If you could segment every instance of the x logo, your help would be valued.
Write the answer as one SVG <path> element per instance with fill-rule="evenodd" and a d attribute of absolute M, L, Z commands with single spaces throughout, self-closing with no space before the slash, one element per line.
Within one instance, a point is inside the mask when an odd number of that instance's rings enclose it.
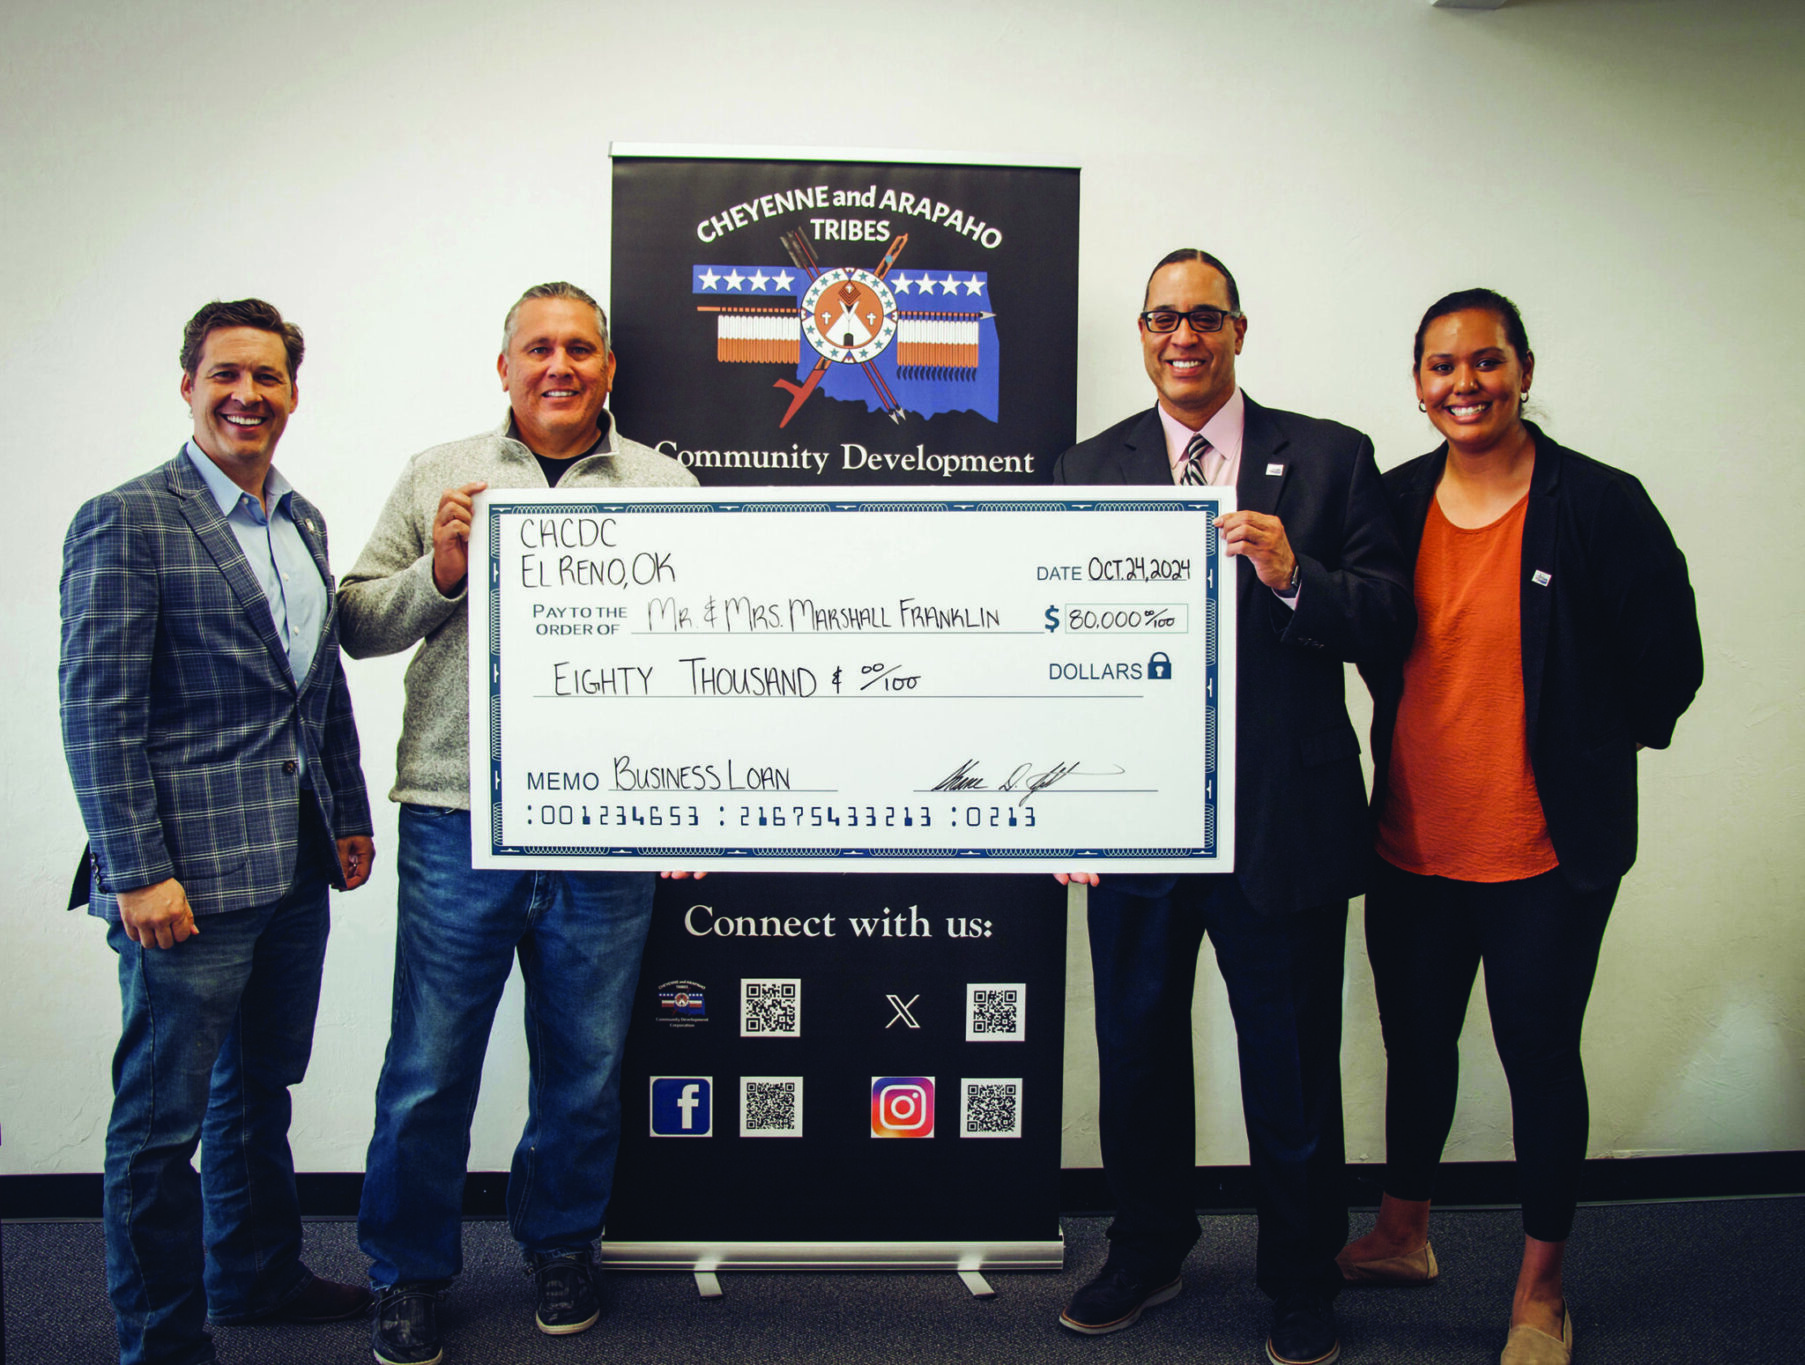
<path fill-rule="evenodd" d="M 909 1029 L 917 1029 L 921 1027 L 911 1013 L 911 1008 L 919 999 L 919 994 L 904 1002 L 896 994 L 887 994 L 886 999 L 893 1006 L 895 1013 L 890 1021 L 886 1025 L 886 1030 L 901 1020 Z"/>

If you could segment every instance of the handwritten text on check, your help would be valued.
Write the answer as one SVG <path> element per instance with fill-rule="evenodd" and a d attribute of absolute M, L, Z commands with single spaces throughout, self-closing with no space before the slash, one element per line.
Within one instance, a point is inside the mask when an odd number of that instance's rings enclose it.
<path fill-rule="evenodd" d="M 472 786 L 477 867 L 849 871 L 1229 870 L 1233 852 L 1234 572 L 1224 573 L 1213 518 L 1233 508 L 1230 489 L 977 489 L 956 500 L 923 499 L 910 490 L 862 490 L 856 498 L 775 490 L 746 499 L 703 490 L 494 491 L 479 498 L 470 563 Z"/>

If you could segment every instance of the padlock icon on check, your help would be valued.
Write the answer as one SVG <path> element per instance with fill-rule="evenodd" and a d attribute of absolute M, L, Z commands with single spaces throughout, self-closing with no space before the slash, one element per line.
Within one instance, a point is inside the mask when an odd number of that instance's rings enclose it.
<path fill-rule="evenodd" d="M 1162 651 L 1156 651 L 1151 657 L 1148 664 L 1148 679 L 1153 680 L 1169 680 L 1171 676 L 1171 663 L 1167 654 Z"/>

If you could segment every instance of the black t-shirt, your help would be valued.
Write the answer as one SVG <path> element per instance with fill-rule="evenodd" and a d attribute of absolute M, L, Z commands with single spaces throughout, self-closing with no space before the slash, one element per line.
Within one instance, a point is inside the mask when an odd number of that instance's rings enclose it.
<path fill-rule="evenodd" d="M 556 487 L 569 467 L 578 460 L 593 453 L 605 443 L 606 437 L 598 428 L 597 438 L 591 446 L 574 456 L 562 458 L 549 457 L 532 452 L 543 471 L 549 487 Z M 517 423 L 511 416 L 508 435 L 516 440 L 522 440 Z"/>

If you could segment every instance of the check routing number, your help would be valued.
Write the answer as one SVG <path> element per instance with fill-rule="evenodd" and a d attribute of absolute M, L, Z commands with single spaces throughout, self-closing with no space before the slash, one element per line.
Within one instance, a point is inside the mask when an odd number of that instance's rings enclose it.
<path fill-rule="evenodd" d="M 1233 508 L 1232 489 L 975 489 L 944 501 L 897 488 L 848 496 L 777 489 L 749 498 L 708 490 L 495 491 L 478 497 L 470 557 L 472 781 L 476 866 L 663 870 L 1222 871 L 1232 867 L 1235 593 L 1213 518 Z"/>

